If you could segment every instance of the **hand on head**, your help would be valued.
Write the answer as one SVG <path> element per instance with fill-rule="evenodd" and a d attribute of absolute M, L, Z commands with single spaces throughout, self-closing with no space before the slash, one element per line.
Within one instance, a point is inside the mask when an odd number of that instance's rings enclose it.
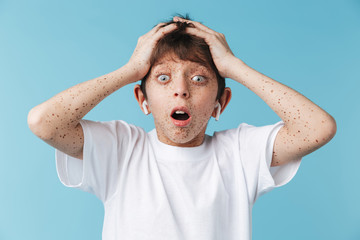
<path fill-rule="evenodd" d="M 131 67 L 131 70 L 136 72 L 136 78 L 134 82 L 143 78 L 148 72 L 151 66 L 150 59 L 152 53 L 160 39 L 167 34 L 175 30 L 178 26 L 177 22 L 184 22 L 189 23 L 185 31 L 190 34 L 204 39 L 209 47 L 213 60 L 221 76 L 225 78 L 228 77 L 228 68 L 231 64 L 229 63 L 234 59 L 234 55 L 231 50 L 226 41 L 224 34 L 219 33 L 209 28 L 198 22 L 185 19 L 178 17 L 173 17 L 173 22 L 164 23 L 160 23 L 143 36 L 139 37 L 137 45 L 128 63 Z"/>
<path fill-rule="evenodd" d="M 215 31 L 209 28 L 198 22 L 185 19 L 176 16 L 172 18 L 174 22 L 186 22 L 192 25 L 186 28 L 186 32 L 192 35 L 199 36 L 197 37 L 203 38 L 208 45 L 214 62 L 221 76 L 225 78 L 228 77 L 227 72 L 229 72 L 227 68 L 231 65 L 230 63 L 235 57 L 226 41 L 224 34 Z"/>
<path fill-rule="evenodd" d="M 147 33 L 143 36 L 139 37 L 137 45 L 128 63 L 130 66 L 132 71 L 136 71 L 136 79 L 134 79 L 134 83 L 144 77 L 150 68 L 150 58 L 155 47 L 158 41 L 166 34 L 171 32 L 176 29 L 176 24 L 170 24 L 165 26 L 164 27 L 165 23 L 160 23 L 157 25 Z"/>

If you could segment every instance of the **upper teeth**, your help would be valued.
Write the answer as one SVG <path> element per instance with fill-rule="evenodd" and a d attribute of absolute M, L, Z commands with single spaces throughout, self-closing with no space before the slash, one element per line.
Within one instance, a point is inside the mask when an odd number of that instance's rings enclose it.
<path fill-rule="evenodd" d="M 185 114 L 185 112 L 183 111 L 179 111 L 179 110 L 174 113 L 179 114 Z"/>

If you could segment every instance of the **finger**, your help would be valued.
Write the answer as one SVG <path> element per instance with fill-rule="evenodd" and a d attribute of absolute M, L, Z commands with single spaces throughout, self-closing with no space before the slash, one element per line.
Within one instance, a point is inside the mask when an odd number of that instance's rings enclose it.
<path fill-rule="evenodd" d="M 158 30 L 166 25 L 165 23 L 160 23 L 158 24 L 149 31 L 149 33 L 152 33 L 153 34 L 157 32 Z"/>
<path fill-rule="evenodd" d="M 203 39 L 209 44 L 209 39 L 213 34 L 207 32 L 199 29 L 197 28 L 186 28 L 186 30 L 185 30 L 188 34 L 193 35 L 194 35 Z"/>
<path fill-rule="evenodd" d="M 161 28 L 166 27 L 167 27 L 166 24 L 167 23 L 160 23 L 158 24 L 154 27 L 147 33 L 144 35 L 153 35 L 161 29 Z M 168 24 L 171 25 L 176 25 L 174 24 Z"/>
<path fill-rule="evenodd" d="M 202 24 L 198 22 L 185 19 L 179 17 L 175 17 L 174 16 L 173 21 L 178 22 L 176 21 L 183 22 L 184 22 L 192 24 L 197 28 L 198 28 L 209 33 L 215 33 L 217 32 L 213 30 Z"/>
<path fill-rule="evenodd" d="M 159 27 L 160 28 L 154 33 L 154 37 L 158 38 L 167 34 L 173 31 L 177 28 L 177 25 L 172 23 L 170 24 L 165 26 Z"/>
<path fill-rule="evenodd" d="M 196 28 L 187 28 L 186 31 L 188 34 L 196 36 L 203 39 L 210 48 L 217 46 L 216 48 L 220 47 L 221 48 L 223 47 L 233 55 L 233 54 L 225 39 L 224 35 L 219 33 L 213 34 L 200 30 Z"/>

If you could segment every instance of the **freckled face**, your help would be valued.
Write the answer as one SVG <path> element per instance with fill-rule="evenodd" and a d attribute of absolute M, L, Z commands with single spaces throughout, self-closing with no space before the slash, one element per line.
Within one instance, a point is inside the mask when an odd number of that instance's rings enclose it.
<path fill-rule="evenodd" d="M 218 89 L 218 85 L 216 76 L 212 69 L 195 62 L 180 60 L 176 55 L 166 55 L 154 64 L 149 75 L 146 83 L 147 101 L 154 118 L 155 125 L 159 140 L 164 143 L 175 146 L 192 147 L 200 145 L 203 141 L 207 124 L 213 112 L 217 102 L 216 98 Z"/>

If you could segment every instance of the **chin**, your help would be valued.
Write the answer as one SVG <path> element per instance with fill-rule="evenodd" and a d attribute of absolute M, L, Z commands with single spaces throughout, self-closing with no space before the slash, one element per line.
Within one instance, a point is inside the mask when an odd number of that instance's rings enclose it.
<path fill-rule="evenodd" d="M 186 146 L 190 147 L 193 146 L 197 146 L 201 144 L 203 140 L 203 138 L 202 136 L 201 138 L 199 134 L 192 134 L 187 132 L 179 131 L 170 136 L 168 136 L 168 138 L 174 145 L 181 146 Z"/>

